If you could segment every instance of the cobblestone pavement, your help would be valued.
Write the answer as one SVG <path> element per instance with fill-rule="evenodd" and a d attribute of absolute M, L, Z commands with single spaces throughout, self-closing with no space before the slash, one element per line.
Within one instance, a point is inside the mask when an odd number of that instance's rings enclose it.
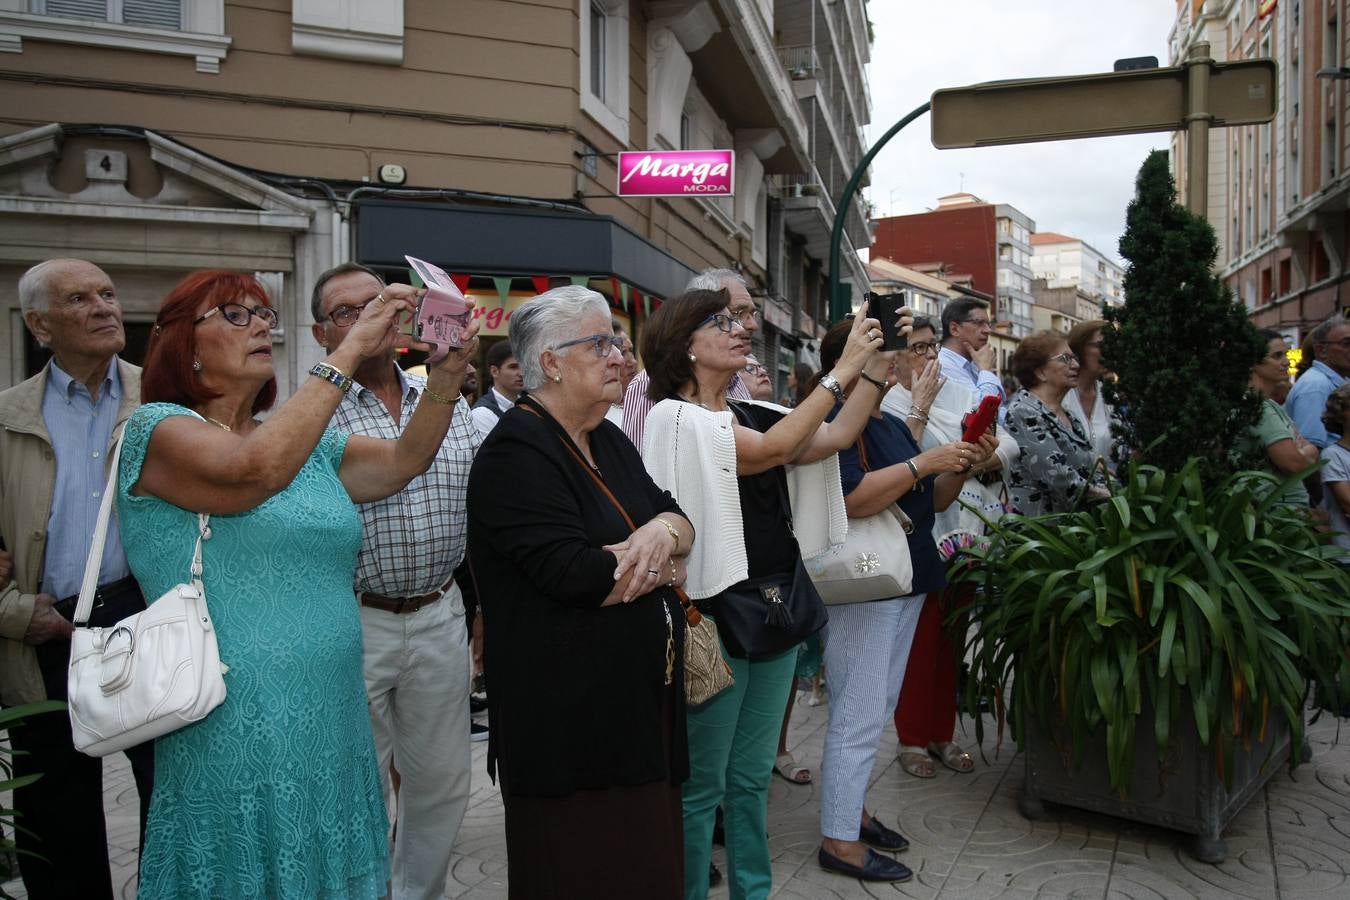
<path fill-rule="evenodd" d="M 991 726 L 983 748 L 988 762 L 979 758 L 969 720 L 958 737 L 978 758 L 975 773 L 961 776 L 940 768 L 938 778 L 924 781 L 910 777 L 897 766 L 895 733 L 887 734 L 873 775 L 868 807 L 889 824 L 899 823 L 913 847 L 899 858 L 917 872 L 914 880 L 903 885 L 867 885 L 820 870 L 814 857 L 819 843 L 817 788 L 774 779 L 770 795 L 770 841 L 774 859 L 774 896 L 783 900 L 875 897 L 978 898 L 1350 898 L 1350 728 L 1340 730 L 1344 721 L 1325 717 L 1308 731 L 1314 758 L 1293 775 L 1282 768 L 1226 831 L 1229 857 L 1217 867 L 1197 862 L 1185 852 L 1185 835 L 1055 806 L 1047 821 L 1032 823 L 1019 815 L 1014 800 L 1022 779 L 1022 764 L 1009 741 L 997 753 Z M 484 775 L 485 744 L 474 744 L 475 788 L 459 837 L 445 896 L 470 900 L 494 900 L 507 897 L 503 812 L 499 794 Z M 137 797 L 124 757 L 116 756 L 105 765 L 110 855 L 121 897 L 135 896 Z M 790 742 L 799 761 L 815 770 L 819 765 L 827 708 L 797 703 Z M 10 893 L 24 897 L 20 882 L 5 883 Z M 711 897 L 727 897 L 724 884 Z M 722 866 L 725 858 L 719 847 L 715 859 Z"/>

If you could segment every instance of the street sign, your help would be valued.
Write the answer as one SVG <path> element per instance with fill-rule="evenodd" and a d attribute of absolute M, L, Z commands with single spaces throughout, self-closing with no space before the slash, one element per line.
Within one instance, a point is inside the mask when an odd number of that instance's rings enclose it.
<path fill-rule="evenodd" d="M 1189 107 L 1189 67 L 1183 66 L 1078 76 L 993 82 L 936 91 L 932 96 L 932 142 L 936 148 L 946 149 L 1186 129 Z M 1276 64 L 1271 60 L 1261 59 L 1210 64 L 1205 110 L 1215 128 L 1269 122 L 1275 114 Z"/>

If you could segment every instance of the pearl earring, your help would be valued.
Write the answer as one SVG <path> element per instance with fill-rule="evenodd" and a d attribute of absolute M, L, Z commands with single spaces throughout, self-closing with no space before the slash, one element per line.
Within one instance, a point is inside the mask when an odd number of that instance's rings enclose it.
<path fill-rule="evenodd" d="M 561 383 L 562 379 L 561 375 L 555 375 L 551 379 L 556 383 Z"/>
<path fill-rule="evenodd" d="M 688 354 L 688 358 L 691 363 L 697 362 L 697 357 L 692 352 Z"/>
<path fill-rule="evenodd" d="M 194 360 L 192 365 L 193 371 L 199 372 L 202 370 L 202 366 L 199 360 Z"/>

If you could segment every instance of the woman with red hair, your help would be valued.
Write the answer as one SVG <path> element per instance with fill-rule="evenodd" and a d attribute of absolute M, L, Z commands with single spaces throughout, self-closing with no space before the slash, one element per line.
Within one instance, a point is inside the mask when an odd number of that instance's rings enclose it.
<path fill-rule="evenodd" d="M 424 395 L 399 441 L 345 435 L 326 427 L 360 362 L 387 351 L 397 339 L 397 315 L 413 308 L 417 290 L 390 284 L 362 312 L 341 346 L 309 371 L 312 376 L 265 423 L 254 416 L 272 406 L 276 393 L 270 333 L 278 319 L 262 287 L 250 275 L 206 270 L 188 275 L 165 299 L 150 338 L 142 381 L 142 404 L 126 425 L 119 475 L 118 514 L 130 567 L 151 598 L 167 591 L 189 572 L 200 512 L 211 516 L 202 549 L 202 576 L 223 662 L 228 696 L 207 718 L 156 741 L 157 781 L 141 860 L 139 898 L 377 898 L 387 893 L 387 820 L 377 770 L 362 671 L 361 627 L 352 586 L 363 529 L 354 503 L 388 497 L 428 468 L 447 431 L 476 337 L 430 370 Z"/>

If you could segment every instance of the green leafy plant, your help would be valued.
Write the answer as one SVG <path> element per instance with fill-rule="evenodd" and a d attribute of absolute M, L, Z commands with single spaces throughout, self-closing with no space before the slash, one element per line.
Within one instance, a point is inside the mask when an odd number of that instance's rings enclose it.
<path fill-rule="evenodd" d="M 31 774 L 17 778 L 13 777 L 13 756 L 15 752 L 9 744 L 7 731 L 15 727 L 21 727 L 24 719 L 30 716 L 67 710 L 66 702 L 49 700 L 0 709 L 0 732 L 6 732 L 5 739 L 0 742 L 0 793 L 8 793 L 31 784 L 43 776 L 39 774 Z M 0 807 L 0 841 L 0 855 L 11 856 L 16 852 L 15 842 L 10 836 L 10 830 L 24 828 L 16 820 L 16 811 L 11 808 Z M 11 896 L 0 886 L 0 898 L 12 900 Z"/>
<path fill-rule="evenodd" d="M 1087 738 L 1104 727 L 1111 786 L 1123 795 L 1131 779 L 1136 726 L 1152 727 L 1162 761 L 1182 715 L 1193 718 L 1201 743 L 1213 747 L 1220 774 L 1229 778 L 1236 749 L 1264 736 L 1273 714 L 1287 719 L 1296 747 L 1303 736 L 1302 708 L 1308 681 L 1342 666 L 1350 641 L 1350 575 L 1335 562 L 1337 551 L 1316 534 L 1303 511 L 1277 503 L 1279 480 L 1266 473 L 1240 470 L 1219 481 L 1202 477 L 1202 460 L 1192 457 L 1176 473 L 1131 461 L 1110 501 L 1076 513 L 1043 517 L 1010 516 L 990 525 L 991 539 L 955 576 L 984 588 L 970 609 L 972 659 L 964 706 L 973 713 L 983 695 L 1009 716 L 1019 741 L 1032 727 L 1060 742 L 1079 765 Z M 1145 709 L 1152 709 L 1152 722 L 1137 722 Z M 977 733 L 983 738 L 983 721 L 975 716 Z"/>

